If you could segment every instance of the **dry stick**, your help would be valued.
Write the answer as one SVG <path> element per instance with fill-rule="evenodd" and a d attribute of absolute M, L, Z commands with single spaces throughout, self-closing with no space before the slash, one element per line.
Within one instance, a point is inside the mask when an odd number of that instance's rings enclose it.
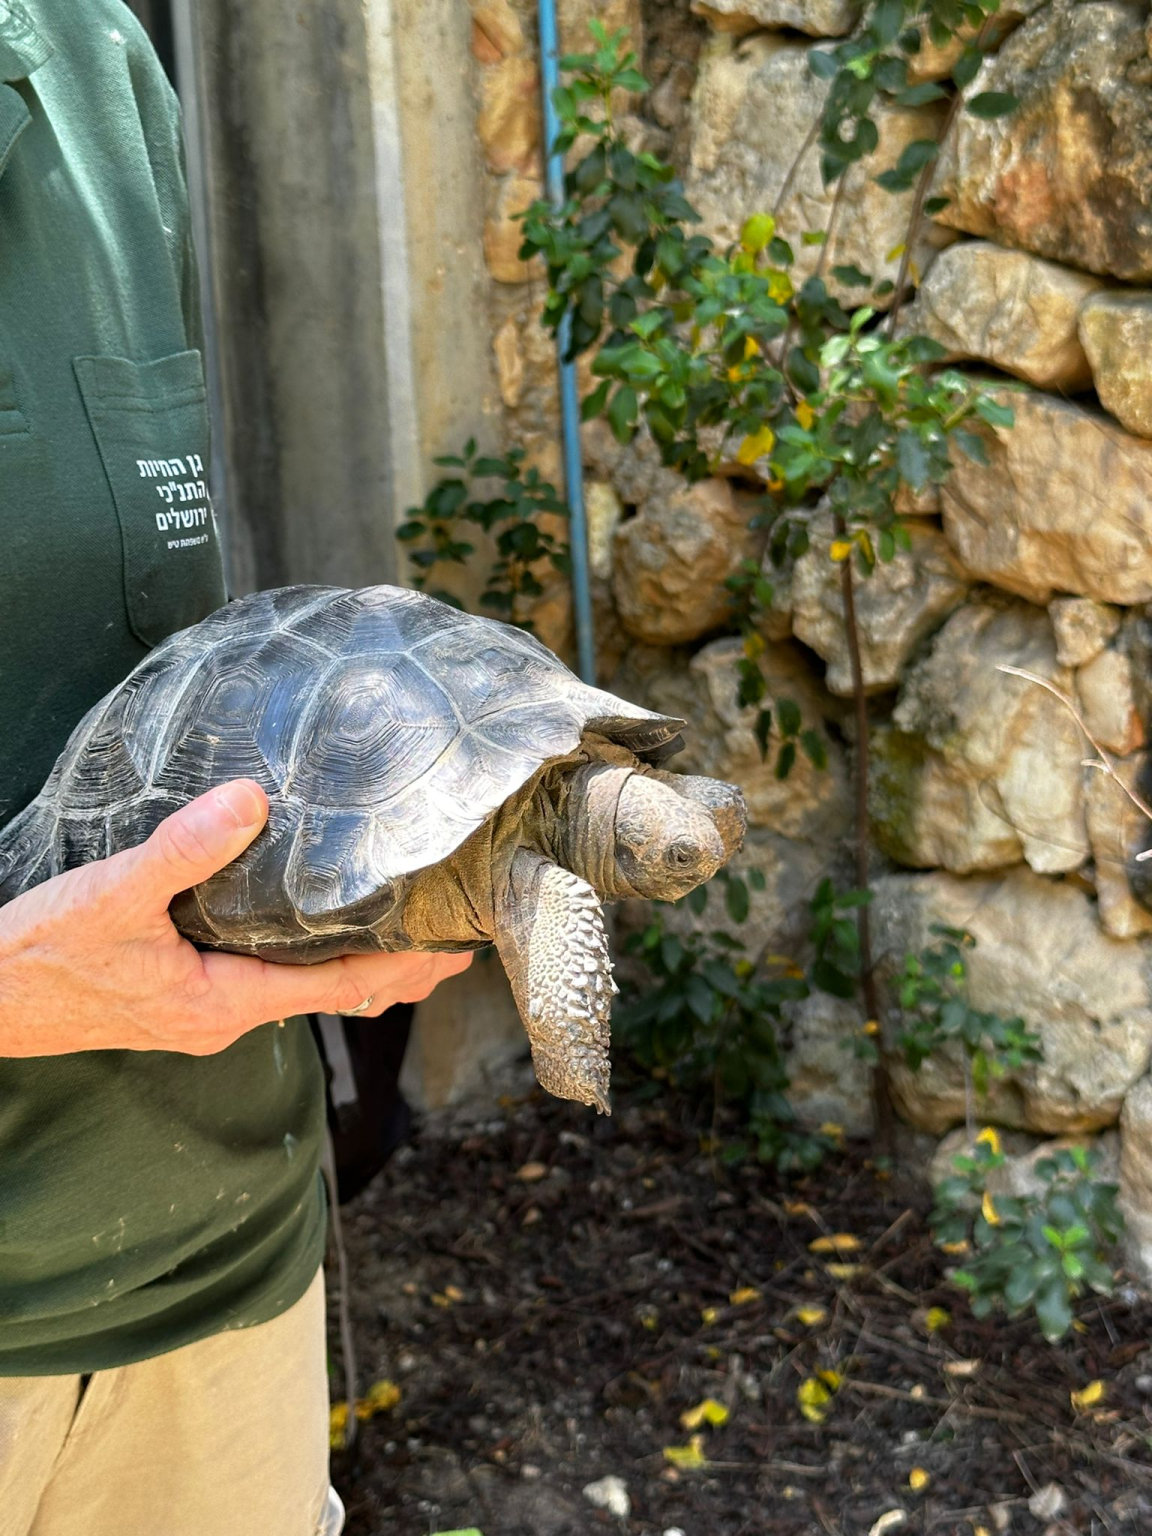
<path fill-rule="evenodd" d="M 851 556 L 842 562 L 841 591 L 851 670 L 856 729 L 855 818 L 854 840 L 857 890 L 869 892 L 869 725 L 867 699 L 864 690 L 860 642 Z M 877 1060 L 873 1068 L 871 1081 L 877 1150 L 882 1156 L 891 1157 L 894 1146 L 894 1115 L 888 1070 L 884 1058 L 884 1040 L 881 1034 Z M 864 901 L 856 910 L 860 952 L 862 992 L 868 1021 L 880 1023 L 880 1011 L 872 948 L 869 903 Z M 836 537 L 843 540 L 847 531 L 843 515 L 836 513 Z"/>

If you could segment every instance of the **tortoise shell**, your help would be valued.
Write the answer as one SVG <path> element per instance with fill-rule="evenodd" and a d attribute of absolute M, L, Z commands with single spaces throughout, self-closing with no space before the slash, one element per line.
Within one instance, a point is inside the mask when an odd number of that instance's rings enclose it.
<path fill-rule="evenodd" d="M 303 947 L 312 959 L 309 937 L 364 925 L 394 902 L 404 877 L 443 860 L 548 762 L 574 751 L 586 731 L 596 732 L 647 759 L 668 755 L 682 725 L 582 683 L 534 637 L 496 620 L 470 616 L 418 592 L 381 585 L 359 590 L 299 585 L 242 598 L 163 642 L 77 726 L 42 792 L 0 842 L 0 895 L 19 877 L 19 887 L 142 842 L 163 818 L 200 793 L 233 777 L 253 778 L 270 797 L 269 825 L 243 856 L 196 892 L 198 905 L 211 893 L 209 932 L 200 932 L 189 902 L 179 925 L 209 943 L 244 935 L 243 948 Z"/>

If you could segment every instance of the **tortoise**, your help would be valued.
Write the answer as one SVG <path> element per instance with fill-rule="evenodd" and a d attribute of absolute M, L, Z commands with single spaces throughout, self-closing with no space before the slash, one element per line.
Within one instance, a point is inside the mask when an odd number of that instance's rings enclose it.
<path fill-rule="evenodd" d="M 243 597 L 161 643 L 77 725 L 38 797 L 0 833 L 0 903 L 64 870 L 138 844 L 167 816 L 204 790 L 239 776 L 257 781 L 269 796 L 269 822 L 239 859 L 171 903 L 175 927 L 195 944 L 295 964 L 371 950 L 462 950 L 494 943 L 502 958 L 544 1088 L 608 1112 L 608 1015 L 614 990 L 600 900 L 679 897 L 712 875 L 740 845 L 746 820 L 740 790 L 716 780 L 668 773 L 658 765 L 681 746 L 683 721 L 650 712 L 580 681 L 533 635 L 404 588 L 294 586 Z"/>

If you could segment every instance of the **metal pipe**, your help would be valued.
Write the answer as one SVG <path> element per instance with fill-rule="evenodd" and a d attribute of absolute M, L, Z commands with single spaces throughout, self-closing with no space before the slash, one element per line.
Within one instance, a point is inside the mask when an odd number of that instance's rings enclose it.
<path fill-rule="evenodd" d="M 571 575 L 579 675 L 588 683 L 596 684 L 596 667 L 585 504 L 584 500 L 580 430 L 580 407 L 575 363 L 565 361 L 570 335 L 570 317 L 566 314 L 557 335 L 565 488 L 570 517 Z M 563 156 L 552 149 L 560 127 L 551 94 L 559 82 L 559 56 L 555 0 L 539 0 L 538 12 L 543 98 L 543 114 L 548 196 L 557 209 L 565 201 Z"/>

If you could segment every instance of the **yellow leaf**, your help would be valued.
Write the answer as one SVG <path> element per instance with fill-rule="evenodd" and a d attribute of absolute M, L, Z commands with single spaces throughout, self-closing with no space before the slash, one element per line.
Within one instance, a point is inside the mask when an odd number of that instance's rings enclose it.
<path fill-rule="evenodd" d="M 329 1441 L 331 1449 L 339 1449 L 343 1447 L 348 1420 L 348 1404 L 344 1401 L 333 1403 L 330 1408 L 330 1426 Z"/>
<path fill-rule="evenodd" d="M 705 1423 L 713 1427 L 718 1427 L 724 1424 L 729 1417 L 729 1409 L 714 1398 L 705 1398 L 702 1402 L 690 1409 L 684 1411 L 680 1416 L 680 1423 L 685 1430 L 692 1431 L 697 1430 Z"/>
<path fill-rule="evenodd" d="M 384 1379 L 372 1384 L 365 1395 L 356 1402 L 356 1418 L 361 1421 L 367 1421 L 378 1413 L 389 1410 L 400 1401 L 401 1392 L 398 1386 L 390 1380 Z"/>
<path fill-rule="evenodd" d="M 834 1122 L 824 1122 L 818 1128 L 820 1133 L 833 1139 L 840 1140 L 844 1137 L 844 1129 L 842 1125 Z"/>
<path fill-rule="evenodd" d="M 463 1291 L 455 1285 L 450 1284 L 445 1287 L 444 1294 L 451 1302 L 457 1303 L 461 1302 L 465 1299 L 465 1295 Z"/>
<path fill-rule="evenodd" d="M 644 1328 L 649 1331 L 655 1331 L 658 1326 L 659 1320 L 659 1312 L 654 1308 L 646 1308 L 639 1313 L 639 1321 Z"/>
<path fill-rule="evenodd" d="M 985 1189 L 981 1204 L 981 1212 L 986 1222 L 991 1226 L 997 1226 L 1001 1224 L 1001 1220 L 994 1203 L 991 1193 Z"/>
<path fill-rule="evenodd" d="M 977 1143 L 984 1143 L 988 1145 L 994 1155 L 999 1156 L 1002 1150 L 1000 1137 L 998 1131 L 993 1127 L 989 1126 L 982 1129 L 976 1139 Z"/>
<path fill-rule="evenodd" d="M 982 1525 L 973 1527 L 973 1536 L 992 1536 L 988 1528 Z"/>
<path fill-rule="evenodd" d="M 792 282 L 785 272 L 773 269 L 768 275 L 768 292 L 771 299 L 778 304 L 784 303 L 793 296 L 794 290 Z"/>
<path fill-rule="evenodd" d="M 784 481 L 776 477 L 772 477 L 766 482 L 768 490 L 774 492 L 778 492 L 784 488 Z"/>
<path fill-rule="evenodd" d="M 810 1306 L 798 1309 L 795 1315 L 799 1322 L 808 1327 L 816 1326 L 825 1321 L 827 1317 L 826 1309 L 816 1306 Z"/>
<path fill-rule="evenodd" d="M 862 1031 L 865 1035 L 874 1037 L 880 1033 L 880 1026 L 878 1021 L 874 1020 L 869 1020 L 864 1025 Z"/>
<path fill-rule="evenodd" d="M 744 354 L 745 360 L 749 360 L 753 357 L 760 354 L 762 350 L 757 340 L 751 336 L 745 338 Z"/>
<path fill-rule="evenodd" d="M 802 1415 L 810 1422 L 818 1424 L 823 1423 L 827 1415 L 827 1409 L 833 1395 L 833 1390 L 817 1377 L 809 1377 L 802 1382 L 797 1390 L 797 1401 Z"/>
<path fill-rule="evenodd" d="M 745 437 L 737 452 L 736 458 L 739 463 L 746 466 L 753 464 L 759 459 L 770 452 L 775 442 L 775 433 L 766 425 Z"/>
<path fill-rule="evenodd" d="M 938 1307 L 928 1308 L 924 1318 L 925 1327 L 930 1334 L 950 1326 L 952 1321 L 951 1315 L 946 1309 Z"/>
<path fill-rule="evenodd" d="M 430 1299 L 433 1305 L 442 1309 L 446 1309 L 451 1306 L 451 1302 L 447 1295 L 443 1293 L 432 1293 Z"/>
<path fill-rule="evenodd" d="M 817 1375 L 820 1380 L 833 1391 L 837 1390 L 842 1384 L 843 1380 L 842 1374 L 834 1370 L 828 1369 L 822 1369 L 817 1371 Z"/>
<path fill-rule="evenodd" d="M 665 1460 L 675 1467 L 687 1470 L 699 1469 L 707 1466 L 707 1459 L 703 1451 L 703 1435 L 698 1434 L 691 1436 L 687 1446 L 665 1446 L 662 1453 Z"/>
<path fill-rule="evenodd" d="M 754 1287 L 743 1287 L 731 1292 L 729 1298 L 730 1304 L 738 1306 L 753 1302 L 761 1298 L 761 1292 Z"/>
<path fill-rule="evenodd" d="M 716 1322 L 719 1315 L 718 1308 L 709 1306 L 701 1309 L 701 1315 L 702 1321 L 705 1326 L 710 1326 Z"/>
<path fill-rule="evenodd" d="M 796 405 L 795 415 L 800 426 L 806 431 L 810 430 L 815 420 L 815 413 L 807 400 L 802 400 Z"/>
<path fill-rule="evenodd" d="M 788 1215 L 796 1216 L 813 1215 L 812 1207 L 806 1202 L 802 1200 L 784 1200 L 784 1207 L 785 1211 Z"/>
<path fill-rule="evenodd" d="M 920 1467 L 913 1467 L 909 1473 L 908 1484 L 912 1491 L 919 1492 L 926 1488 L 930 1481 L 930 1474 L 924 1469 Z"/>
<path fill-rule="evenodd" d="M 967 1240 L 959 1240 L 959 1241 L 943 1243 L 939 1245 L 942 1252 L 951 1256 L 960 1256 L 966 1254 L 969 1250 L 969 1244 Z"/>
<path fill-rule="evenodd" d="M 833 562 L 841 563 L 847 559 L 851 552 L 852 544 L 847 540 L 834 540 L 830 547 L 830 556 Z"/>
<path fill-rule="evenodd" d="M 827 1263 L 824 1270 L 833 1279 L 846 1281 L 856 1277 L 865 1271 L 866 1266 L 858 1263 Z"/>
<path fill-rule="evenodd" d="M 1103 1400 L 1106 1391 L 1105 1384 L 1102 1380 L 1097 1379 L 1089 1382 L 1082 1390 L 1070 1392 L 1070 1398 L 1073 1409 L 1080 1413 Z"/>
<path fill-rule="evenodd" d="M 896 260 L 903 256 L 905 249 L 905 244 L 901 242 L 892 247 L 886 255 L 885 260 L 889 262 Z"/>
<path fill-rule="evenodd" d="M 810 1252 L 818 1254 L 833 1253 L 840 1255 L 856 1252 L 861 1246 L 859 1238 L 849 1233 L 838 1233 L 820 1237 L 811 1241 L 808 1246 Z"/>

